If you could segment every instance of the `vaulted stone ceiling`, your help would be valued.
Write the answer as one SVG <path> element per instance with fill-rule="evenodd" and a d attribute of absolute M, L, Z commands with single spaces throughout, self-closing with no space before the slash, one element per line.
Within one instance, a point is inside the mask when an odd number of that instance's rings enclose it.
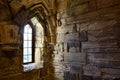
<path fill-rule="evenodd" d="M 48 11 L 50 15 L 53 14 L 55 14 L 56 11 L 55 6 L 55 1 L 57 0 L 0 0 L 0 12 L 2 17 L 0 17 L 0 19 L 1 21 L 6 20 L 8 20 L 15 17 L 23 7 L 26 8 L 26 9 L 35 4 L 42 4 L 40 3 L 44 4 L 45 7 Z"/>
<path fill-rule="evenodd" d="M 1 14 L 0 21 L 11 19 L 10 18 L 10 13 L 9 8 L 7 4 L 7 1 L 3 0 L 0 0 L 0 16 Z"/>
<path fill-rule="evenodd" d="M 12 21 L 16 23 L 19 27 L 23 27 L 30 19 L 31 18 L 35 16 L 39 17 L 41 23 L 47 27 L 44 29 L 47 29 L 49 28 L 50 31 L 47 33 L 53 35 L 54 32 L 55 34 L 56 20 L 55 22 L 56 18 L 56 0 L 0 0 L 0 12 L 1 18 L 0 16 L 0 21 Z"/>

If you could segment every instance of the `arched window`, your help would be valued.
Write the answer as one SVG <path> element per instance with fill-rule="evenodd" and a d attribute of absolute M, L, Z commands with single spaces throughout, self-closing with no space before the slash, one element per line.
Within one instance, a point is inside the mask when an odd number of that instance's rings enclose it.
<path fill-rule="evenodd" d="M 33 36 L 32 38 L 32 32 L 33 32 L 31 27 L 28 23 L 26 26 L 25 24 L 24 31 L 23 37 L 24 35 L 23 40 L 23 63 L 28 63 L 33 62 L 33 60 L 32 55 L 33 57 L 32 51 L 33 53 L 32 48 L 32 40 Z"/>
<path fill-rule="evenodd" d="M 34 18 L 31 18 L 29 22 L 31 25 L 28 24 L 24 26 L 23 41 L 23 61 L 24 71 L 26 71 L 30 70 L 34 68 L 42 68 L 43 66 L 44 61 L 43 57 L 44 51 L 44 31 L 43 27 L 36 17 L 32 17 Z M 30 63 L 32 64 L 29 64 Z M 38 67 L 35 67 L 36 66 Z"/>

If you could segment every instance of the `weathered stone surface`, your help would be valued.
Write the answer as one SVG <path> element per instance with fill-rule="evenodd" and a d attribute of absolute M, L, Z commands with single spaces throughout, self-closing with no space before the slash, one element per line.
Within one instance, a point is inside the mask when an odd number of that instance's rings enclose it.
<path fill-rule="evenodd" d="M 67 17 L 66 20 L 66 24 L 71 24 L 75 23 L 75 17 Z"/>
<path fill-rule="evenodd" d="M 101 73 L 98 67 L 90 65 L 86 65 L 88 66 L 84 66 L 83 69 L 83 73 L 84 75 L 93 76 L 101 76 Z"/>
<path fill-rule="evenodd" d="M 63 0 L 65 1 L 60 1 L 57 9 L 58 12 L 63 12 L 67 7 L 67 0 Z"/>
<path fill-rule="evenodd" d="M 109 20 L 117 18 L 115 17 L 119 18 L 114 14 L 117 14 L 119 11 L 120 6 L 118 5 L 115 6 L 106 8 L 105 8 L 95 11 L 90 12 L 83 15 L 83 14 L 80 15 L 75 18 L 76 21 L 80 20 L 78 21 L 81 22 L 89 22 L 87 21 L 91 22 L 89 21 L 102 20 Z M 74 20 L 73 19 L 73 21 L 74 21 Z"/>
<path fill-rule="evenodd" d="M 18 26 L 14 24 L 10 21 L 6 21 L 8 22 L 1 22 L 0 25 L 1 23 L 0 28 L 1 28 L 0 33 L 0 43 L 3 45 L 0 45 L 0 55 L 1 53 L 0 60 L 0 66 L 1 64 L 0 69 L 1 67 L 0 74 L 0 79 L 3 80 L 8 80 L 9 78 L 10 76 L 11 78 L 11 80 L 15 80 L 17 78 L 15 77 L 20 77 L 21 75 L 22 69 L 21 60 L 19 56 L 19 54 L 20 56 L 19 51 L 13 51 L 15 50 L 19 50 L 19 44 L 17 43 L 20 43 L 20 35 L 18 34 L 19 30 Z M 20 80 L 22 78 L 18 79 Z"/>
<path fill-rule="evenodd" d="M 90 0 L 71 0 L 73 1 L 68 1 L 68 6 L 67 7 L 69 8 L 74 7 L 79 4 L 82 4 L 89 1 Z"/>
<path fill-rule="evenodd" d="M 86 60 L 85 57 L 86 59 L 86 54 L 80 53 L 67 53 L 65 54 L 64 55 L 64 61 L 67 62 L 71 64 L 85 64 Z"/>
<path fill-rule="evenodd" d="M 68 68 L 70 67 L 70 68 L 75 65 L 83 65 L 83 64 L 85 65 L 80 67 L 83 69 L 83 73 L 81 74 L 88 76 L 92 76 L 89 78 L 86 77 L 85 79 L 98 80 L 107 77 L 105 78 L 110 78 L 114 76 L 118 78 L 119 72 L 117 72 L 114 74 L 113 75 L 111 71 L 111 74 L 105 72 L 104 69 L 102 72 L 102 67 L 111 67 L 111 69 L 115 68 L 119 68 L 119 45 L 119 32 L 117 27 L 116 29 L 116 25 L 118 25 L 118 21 L 115 20 L 119 18 L 118 16 L 120 8 L 118 0 L 114 1 L 110 0 L 106 1 L 102 0 L 91 0 L 93 1 L 87 0 L 82 1 L 80 0 L 71 0 L 73 1 L 68 1 L 68 6 L 67 4 L 68 10 L 64 11 L 68 14 L 67 17 L 63 17 L 66 19 L 66 25 L 63 27 L 67 27 L 69 28 L 71 27 L 68 27 L 73 25 L 73 28 L 75 23 L 77 28 L 76 32 L 80 33 L 77 39 L 77 34 L 71 35 L 70 35 L 72 31 L 72 26 L 70 31 L 70 28 L 65 35 L 65 46 L 64 50 L 65 50 L 64 56 L 64 60 Z M 65 79 L 68 80 L 72 80 L 76 79 L 80 80 L 74 76 L 79 74 L 72 74 L 68 71 L 68 73 L 65 73 Z M 81 53 L 86 53 L 85 57 L 77 55 L 75 56 L 77 49 L 81 49 L 79 50 L 83 52 Z M 76 72 L 77 73 L 78 70 L 73 68 L 73 72 L 75 73 Z M 73 47 L 73 45 L 75 45 L 78 47 Z M 96 78 L 96 76 L 99 76 L 99 78 Z M 104 76 L 104 72 L 106 73 Z M 66 37 L 69 36 L 69 38 Z M 72 76 L 71 77 L 71 78 L 68 77 Z M 79 62 L 81 63 L 76 63 Z"/>
<path fill-rule="evenodd" d="M 57 41 L 58 43 L 65 42 L 65 34 L 63 33 L 58 33 L 57 36 Z"/>
<path fill-rule="evenodd" d="M 14 25 L 4 25 L 2 28 L 2 34 L 5 34 L 0 36 L 3 38 L 1 38 L 1 42 L 4 43 L 19 43 L 20 39 L 19 41 L 19 33 L 18 35 L 19 30 L 18 26 Z M 6 38 L 6 36 L 7 36 L 7 37 Z"/>
<path fill-rule="evenodd" d="M 82 42 L 82 46 L 83 50 L 85 48 L 107 48 L 112 47 L 110 48 L 114 47 L 112 48 L 116 47 L 117 48 L 118 47 L 118 43 L 117 40 L 110 40 L 112 41 L 108 41 L 96 42 L 98 41 L 94 42 Z"/>
<path fill-rule="evenodd" d="M 120 67 L 120 63 L 119 65 L 120 62 L 120 58 L 119 60 L 120 54 L 118 53 L 119 54 L 115 53 L 116 54 L 110 53 L 101 53 L 103 54 L 99 53 L 97 54 L 89 54 L 88 57 L 88 63 L 91 64 L 103 67 L 112 67 L 110 68 L 116 67 L 116 68 Z"/>
<path fill-rule="evenodd" d="M 116 33 L 114 31 L 115 27 L 113 26 L 115 25 L 114 23 L 112 27 L 109 26 L 109 25 L 105 28 L 104 26 L 101 30 L 101 28 L 99 29 L 96 28 L 95 30 L 89 30 L 88 33 L 89 34 L 96 36 L 105 35 L 106 36 L 107 35 Z M 102 25 L 100 26 L 102 27 Z M 99 25 L 98 27 L 100 27 Z M 112 24 L 111 23 L 111 25 L 112 25 Z M 97 25 L 96 24 L 96 26 L 97 26 Z M 93 26 L 93 28 L 94 28 L 94 27 Z M 107 34 L 105 34 L 105 33 L 106 33 Z"/>
<path fill-rule="evenodd" d="M 17 1 L 11 1 L 10 5 L 12 9 L 12 13 L 15 15 L 20 9 L 23 5 L 22 5 L 20 1 L 16 0 Z"/>
<path fill-rule="evenodd" d="M 86 53 L 91 53 L 91 52 L 95 53 L 99 52 L 97 53 L 102 52 L 114 52 L 112 53 L 120 51 L 117 49 L 119 48 L 110 47 L 106 48 L 102 47 L 103 48 L 84 48 L 82 51 Z"/>
<path fill-rule="evenodd" d="M 68 34 L 66 36 L 66 42 L 71 43 L 75 43 L 76 41 L 79 42 L 79 33 L 73 33 L 75 32 Z"/>
<path fill-rule="evenodd" d="M 118 42 L 116 36 L 113 35 L 115 34 L 104 34 L 107 36 L 102 35 L 104 36 L 101 35 L 101 37 L 92 35 L 88 35 L 88 40 L 91 42 L 95 42 L 93 41 L 98 42 L 96 41 L 100 42 L 104 42 L 108 41 L 111 42 L 109 41 L 113 42 L 111 41 L 115 42 L 114 41 Z"/>
<path fill-rule="evenodd" d="M 109 74 L 120 74 L 120 70 L 119 69 L 109 68 L 101 68 L 101 71 L 106 73 Z"/>
<path fill-rule="evenodd" d="M 118 0 L 113 0 L 115 1 L 111 0 L 106 0 L 108 1 L 101 0 L 97 0 L 97 4 L 98 2 L 97 7 L 98 9 L 107 7 L 115 5 L 120 4 L 120 1 Z"/>
<path fill-rule="evenodd" d="M 93 1 L 89 1 L 90 9 L 90 11 L 95 11 L 97 9 L 96 2 L 98 0 L 91 0 Z"/>
<path fill-rule="evenodd" d="M 72 32 L 73 32 L 73 26 L 75 25 L 66 25 L 66 28 L 65 26 L 59 27 L 57 29 L 57 33 L 67 33 L 65 34 Z"/>
<path fill-rule="evenodd" d="M 82 69 L 80 65 L 75 65 L 77 66 L 72 65 L 71 68 L 70 72 L 73 73 L 77 74 L 81 74 L 82 73 Z"/>
<path fill-rule="evenodd" d="M 75 9 L 74 7 L 70 9 L 67 13 L 69 16 L 74 16 L 76 19 L 76 16 L 81 15 L 81 14 L 89 12 L 89 3 L 86 3 L 82 4 L 78 6 L 77 5 Z M 75 18 L 73 21 L 76 22 L 74 20 L 76 20 Z"/>
<path fill-rule="evenodd" d="M 6 2 L 6 1 L 1 0 L 0 3 L 0 12 L 1 18 L 0 16 L 0 21 L 5 21 L 10 20 L 11 16 L 11 13 L 9 12 L 9 8 Z"/>
<path fill-rule="evenodd" d="M 88 30 L 99 30 L 108 28 L 108 31 L 110 27 L 115 25 L 117 22 L 115 20 L 111 20 L 109 21 L 102 21 L 94 22 L 88 25 Z"/>
<path fill-rule="evenodd" d="M 17 80 L 22 80 L 22 78 L 23 78 L 21 73 L 16 73 L 18 74 L 13 74 L 1 77 L 0 79 L 3 80 L 16 80 L 17 77 Z"/>
<path fill-rule="evenodd" d="M 7 1 L 1 0 L 0 3 L 0 10 L 1 16 L 0 21 L 8 20 L 9 19 L 10 21 L 10 11 L 15 11 L 12 13 L 15 13 L 19 11 L 21 6 L 24 5 L 24 6 L 19 13 L 21 15 L 17 15 L 14 19 L 20 26 L 21 29 L 28 21 L 29 23 L 29 19 L 35 15 L 39 16 L 40 20 L 41 22 L 45 22 L 44 26 L 45 32 L 49 32 L 45 36 L 45 46 L 42 47 L 43 50 L 47 49 L 46 46 L 47 42 L 54 42 L 57 47 L 54 52 L 55 55 L 53 55 L 56 63 L 57 64 L 52 66 L 52 61 L 49 61 L 49 56 L 48 54 L 52 52 L 48 50 L 46 54 L 45 61 L 48 61 L 43 65 L 47 67 L 45 68 L 39 69 L 24 73 L 22 71 L 22 35 L 20 44 L 21 46 L 20 50 L 17 55 L 9 59 L 8 55 L 11 56 L 9 53 L 6 57 L 6 55 L 4 55 L 8 53 L 1 53 L 0 56 L 0 65 L 1 63 L 0 69 L 1 67 L 0 74 L 0 80 L 16 80 L 18 77 L 18 80 L 53 80 L 52 78 L 54 77 L 53 72 L 55 75 L 55 80 L 93 80 L 110 79 L 120 78 L 120 70 L 119 72 L 120 64 L 120 58 L 119 60 L 120 54 L 120 33 L 119 29 L 120 19 L 120 1 L 118 0 L 56 0 L 20 0 L 9 0 L 11 7 L 11 8 L 7 6 L 7 3 L 3 3 Z M 11 24 L 8 22 L 1 22 L 0 25 L 0 53 L 2 49 L 1 46 L 2 42 L 16 42 L 20 39 L 14 40 L 11 38 L 9 38 L 12 34 L 6 33 L 9 32 L 7 28 L 10 27 L 11 30 Z M 44 5 L 47 10 L 45 11 L 46 15 L 43 13 L 44 14 L 39 14 L 39 12 L 29 12 L 28 9 L 32 10 L 33 9 L 39 6 L 41 6 L 42 3 Z M 19 31 L 14 28 L 15 32 L 14 34 L 18 34 L 20 35 Z M 62 24 L 60 26 L 56 23 L 60 20 Z M 85 75 L 83 79 L 79 78 L 83 75 Z M 7 23 L 7 27 L 4 28 L 4 27 Z M 42 15 L 44 15 L 44 17 L 40 17 Z M 17 73 L 21 73 L 18 76 Z M 57 20 L 56 17 L 56 13 L 57 15 Z M 31 9 L 29 8 L 31 5 Z M 52 17 L 54 17 L 54 21 L 53 19 Z M 13 19 L 12 17 L 11 22 Z M 57 35 L 55 33 L 56 31 Z M 50 19 L 50 24 L 49 22 Z M 79 52 L 82 51 L 81 53 Z M 25 77 L 28 76 L 30 77 Z"/>

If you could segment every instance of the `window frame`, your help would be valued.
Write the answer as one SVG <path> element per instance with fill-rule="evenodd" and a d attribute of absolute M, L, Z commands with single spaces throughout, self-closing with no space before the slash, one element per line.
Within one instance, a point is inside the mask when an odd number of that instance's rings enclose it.
<path fill-rule="evenodd" d="M 28 24 L 24 25 L 23 30 L 23 40 L 22 38 L 23 42 L 23 46 L 22 44 L 23 52 L 22 50 L 23 56 L 22 55 L 23 58 L 22 60 L 23 64 L 27 64 L 34 63 L 35 59 L 34 61 L 34 52 L 35 48 L 34 47 L 35 43 L 34 36 L 34 30 L 32 26 L 31 25 L 31 23 L 26 23 Z M 25 26 L 28 25 L 30 26 L 32 30 L 32 34 L 31 32 L 32 36 L 31 42 L 32 40 L 31 44 L 32 44 L 31 46 L 32 50 L 31 48 L 32 52 L 31 54 L 32 58 L 31 62 L 24 62 L 24 40 L 25 42 L 24 38 L 24 34 Z M 26 41 L 27 41 L 27 40 L 26 39 Z"/>

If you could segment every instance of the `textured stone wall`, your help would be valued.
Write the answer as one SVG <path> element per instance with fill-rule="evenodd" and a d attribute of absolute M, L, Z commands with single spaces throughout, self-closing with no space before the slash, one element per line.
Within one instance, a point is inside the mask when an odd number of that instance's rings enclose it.
<path fill-rule="evenodd" d="M 22 57 L 20 49 L 20 40 L 19 27 L 12 22 L 10 21 L 4 21 L 0 22 L 0 66 L 1 64 L 0 69 L 0 79 L 3 80 L 9 80 L 7 79 L 13 77 L 11 76 L 16 76 L 20 77 L 22 72 Z M 11 79 L 14 80 L 16 79 Z"/>
<path fill-rule="evenodd" d="M 7 4 L 7 1 L 1 0 L 0 3 L 0 12 L 1 18 L 0 16 L 0 21 L 7 20 L 9 20 L 11 17 L 11 13 L 9 12 L 9 8 Z"/>
<path fill-rule="evenodd" d="M 117 78 L 120 78 L 120 57 L 119 59 L 120 53 L 120 31 L 119 33 L 120 27 L 120 1 L 118 0 L 56 0 L 58 1 L 52 0 L 45 0 L 47 1 L 41 0 L 28 0 L 30 1 L 25 0 L 21 2 L 20 0 L 14 0 L 10 4 L 11 8 L 11 10 L 6 1 L 1 0 L 0 3 L 0 14 L 1 12 L 0 23 L 0 80 L 17 80 L 15 79 L 22 80 L 53 80 L 54 75 L 56 80 L 100 80 L 105 79 L 109 80 Z M 47 35 L 45 35 L 45 49 L 44 47 L 45 53 L 44 57 L 45 61 L 44 68 L 39 68 L 41 69 L 34 70 L 27 72 L 23 72 L 22 61 L 22 42 L 20 41 L 22 37 L 19 31 L 20 27 L 24 25 L 28 20 L 29 19 L 28 14 L 33 12 L 31 12 L 27 11 L 26 9 L 32 5 L 37 3 L 39 2 L 43 2 L 43 3 L 46 7 L 48 10 L 48 14 L 46 10 L 45 13 L 47 13 L 46 17 L 42 17 L 47 21 L 47 25 L 45 28 L 46 33 L 47 31 Z M 49 51 L 48 43 L 49 44 L 53 47 L 54 46 L 54 54 L 52 55 L 46 53 L 52 53 L 53 49 Z M 14 19 L 20 26 L 19 27 L 10 20 L 14 15 Z M 21 11 L 18 16 L 17 14 L 21 8 L 22 6 L 23 8 L 23 12 Z M 55 47 L 53 43 L 55 43 L 56 40 L 56 42 Z M 52 57 L 54 57 L 54 63 L 52 58 Z M 54 33 L 55 31 L 56 29 L 56 34 Z M 56 10 L 57 12 L 57 17 L 56 14 Z M 13 12 L 12 16 L 11 13 L 11 12 Z M 56 24 L 57 22 L 57 26 L 56 28 Z M 54 74 L 55 71 L 55 75 Z"/>
<path fill-rule="evenodd" d="M 49 52 L 49 55 L 45 53 L 46 52 L 45 50 L 44 52 L 44 66 L 36 69 L 37 68 L 28 71 L 24 71 L 23 62 L 23 58 L 22 53 L 23 55 L 22 48 L 22 37 L 21 28 L 19 27 L 11 21 L 4 21 L 0 22 L 0 80 L 53 80 L 54 74 L 53 76 L 54 72 L 54 69 L 52 65 L 52 58 L 50 57 L 52 53 Z M 47 47 L 43 47 L 46 48 L 48 47 L 46 44 Z M 49 48 L 48 49 L 50 50 Z M 48 50 L 47 51 L 48 52 Z"/>
<path fill-rule="evenodd" d="M 111 79 L 120 78 L 120 72 L 119 74 L 120 68 L 120 57 L 119 59 L 120 53 L 120 31 L 119 33 L 120 25 L 119 21 L 120 17 L 120 1 L 118 0 L 58 0 L 57 19 L 57 28 L 56 32 L 57 36 L 57 43 L 55 49 L 55 65 L 56 75 L 57 80 L 96 80 L 104 78 L 105 79 Z M 63 77 L 64 79 L 60 78 Z"/>
<path fill-rule="evenodd" d="M 46 12 L 47 14 L 46 10 L 38 11 L 37 14 L 39 14 L 38 18 L 43 19 L 44 17 L 44 24 L 44 28 L 46 35 L 44 35 L 45 40 L 44 43 L 43 51 L 44 63 L 42 68 L 33 69 L 32 67 L 32 66 L 28 66 L 30 70 L 32 68 L 32 70 L 26 71 L 26 72 L 24 71 L 23 60 L 23 49 L 22 51 L 23 45 L 23 41 L 22 43 L 23 38 L 22 34 L 23 26 L 26 25 L 30 18 L 35 16 L 33 16 L 36 12 L 32 11 L 34 9 L 35 11 L 39 10 L 37 9 L 41 10 L 41 6 L 43 6 L 42 4 L 46 5 L 44 6 L 50 5 L 46 2 L 46 4 L 43 2 L 44 3 L 40 3 L 41 1 L 40 0 L 36 0 L 32 1 L 36 3 L 31 3 L 31 0 L 29 2 L 29 4 L 27 3 L 25 4 L 24 2 L 23 4 L 20 2 L 24 0 L 11 0 L 8 6 L 8 4 L 6 1 L 2 0 L 0 2 L 0 10 L 1 14 L 0 21 L 0 80 L 53 80 L 54 74 L 54 70 L 52 62 L 53 61 L 51 57 L 52 56 L 52 52 L 53 50 L 50 51 L 50 49 L 48 45 L 49 43 L 52 49 L 53 47 L 50 43 L 56 42 L 55 41 L 55 36 L 54 32 L 55 28 L 55 24 L 54 18 L 51 18 L 45 19 L 45 14 Z M 39 3 L 37 7 L 40 7 L 35 10 L 34 7 L 27 10 L 27 8 L 35 4 Z M 14 13 L 10 14 L 10 10 Z M 34 67 L 39 67 L 40 64 Z M 48 20 L 49 23 L 45 24 Z M 45 13 L 43 13 L 41 12 L 43 12 L 45 11 Z M 55 0 L 51 1 L 54 2 L 54 1 Z M 48 9 L 48 8 L 49 7 L 45 8 Z M 53 16 L 51 17 L 56 17 L 54 16 Z M 46 28 L 47 25 L 47 30 Z M 25 0 L 27 1 L 29 0 Z M 36 5 L 35 6 L 35 7 L 36 8 Z M 11 9 L 9 9 L 10 7 Z M 29 12 L 30 10 L 31 12 Z M 41 17 L 41 13 L 42 15 Z M 51 26 L 52 24 L 52 28 Z"/>

